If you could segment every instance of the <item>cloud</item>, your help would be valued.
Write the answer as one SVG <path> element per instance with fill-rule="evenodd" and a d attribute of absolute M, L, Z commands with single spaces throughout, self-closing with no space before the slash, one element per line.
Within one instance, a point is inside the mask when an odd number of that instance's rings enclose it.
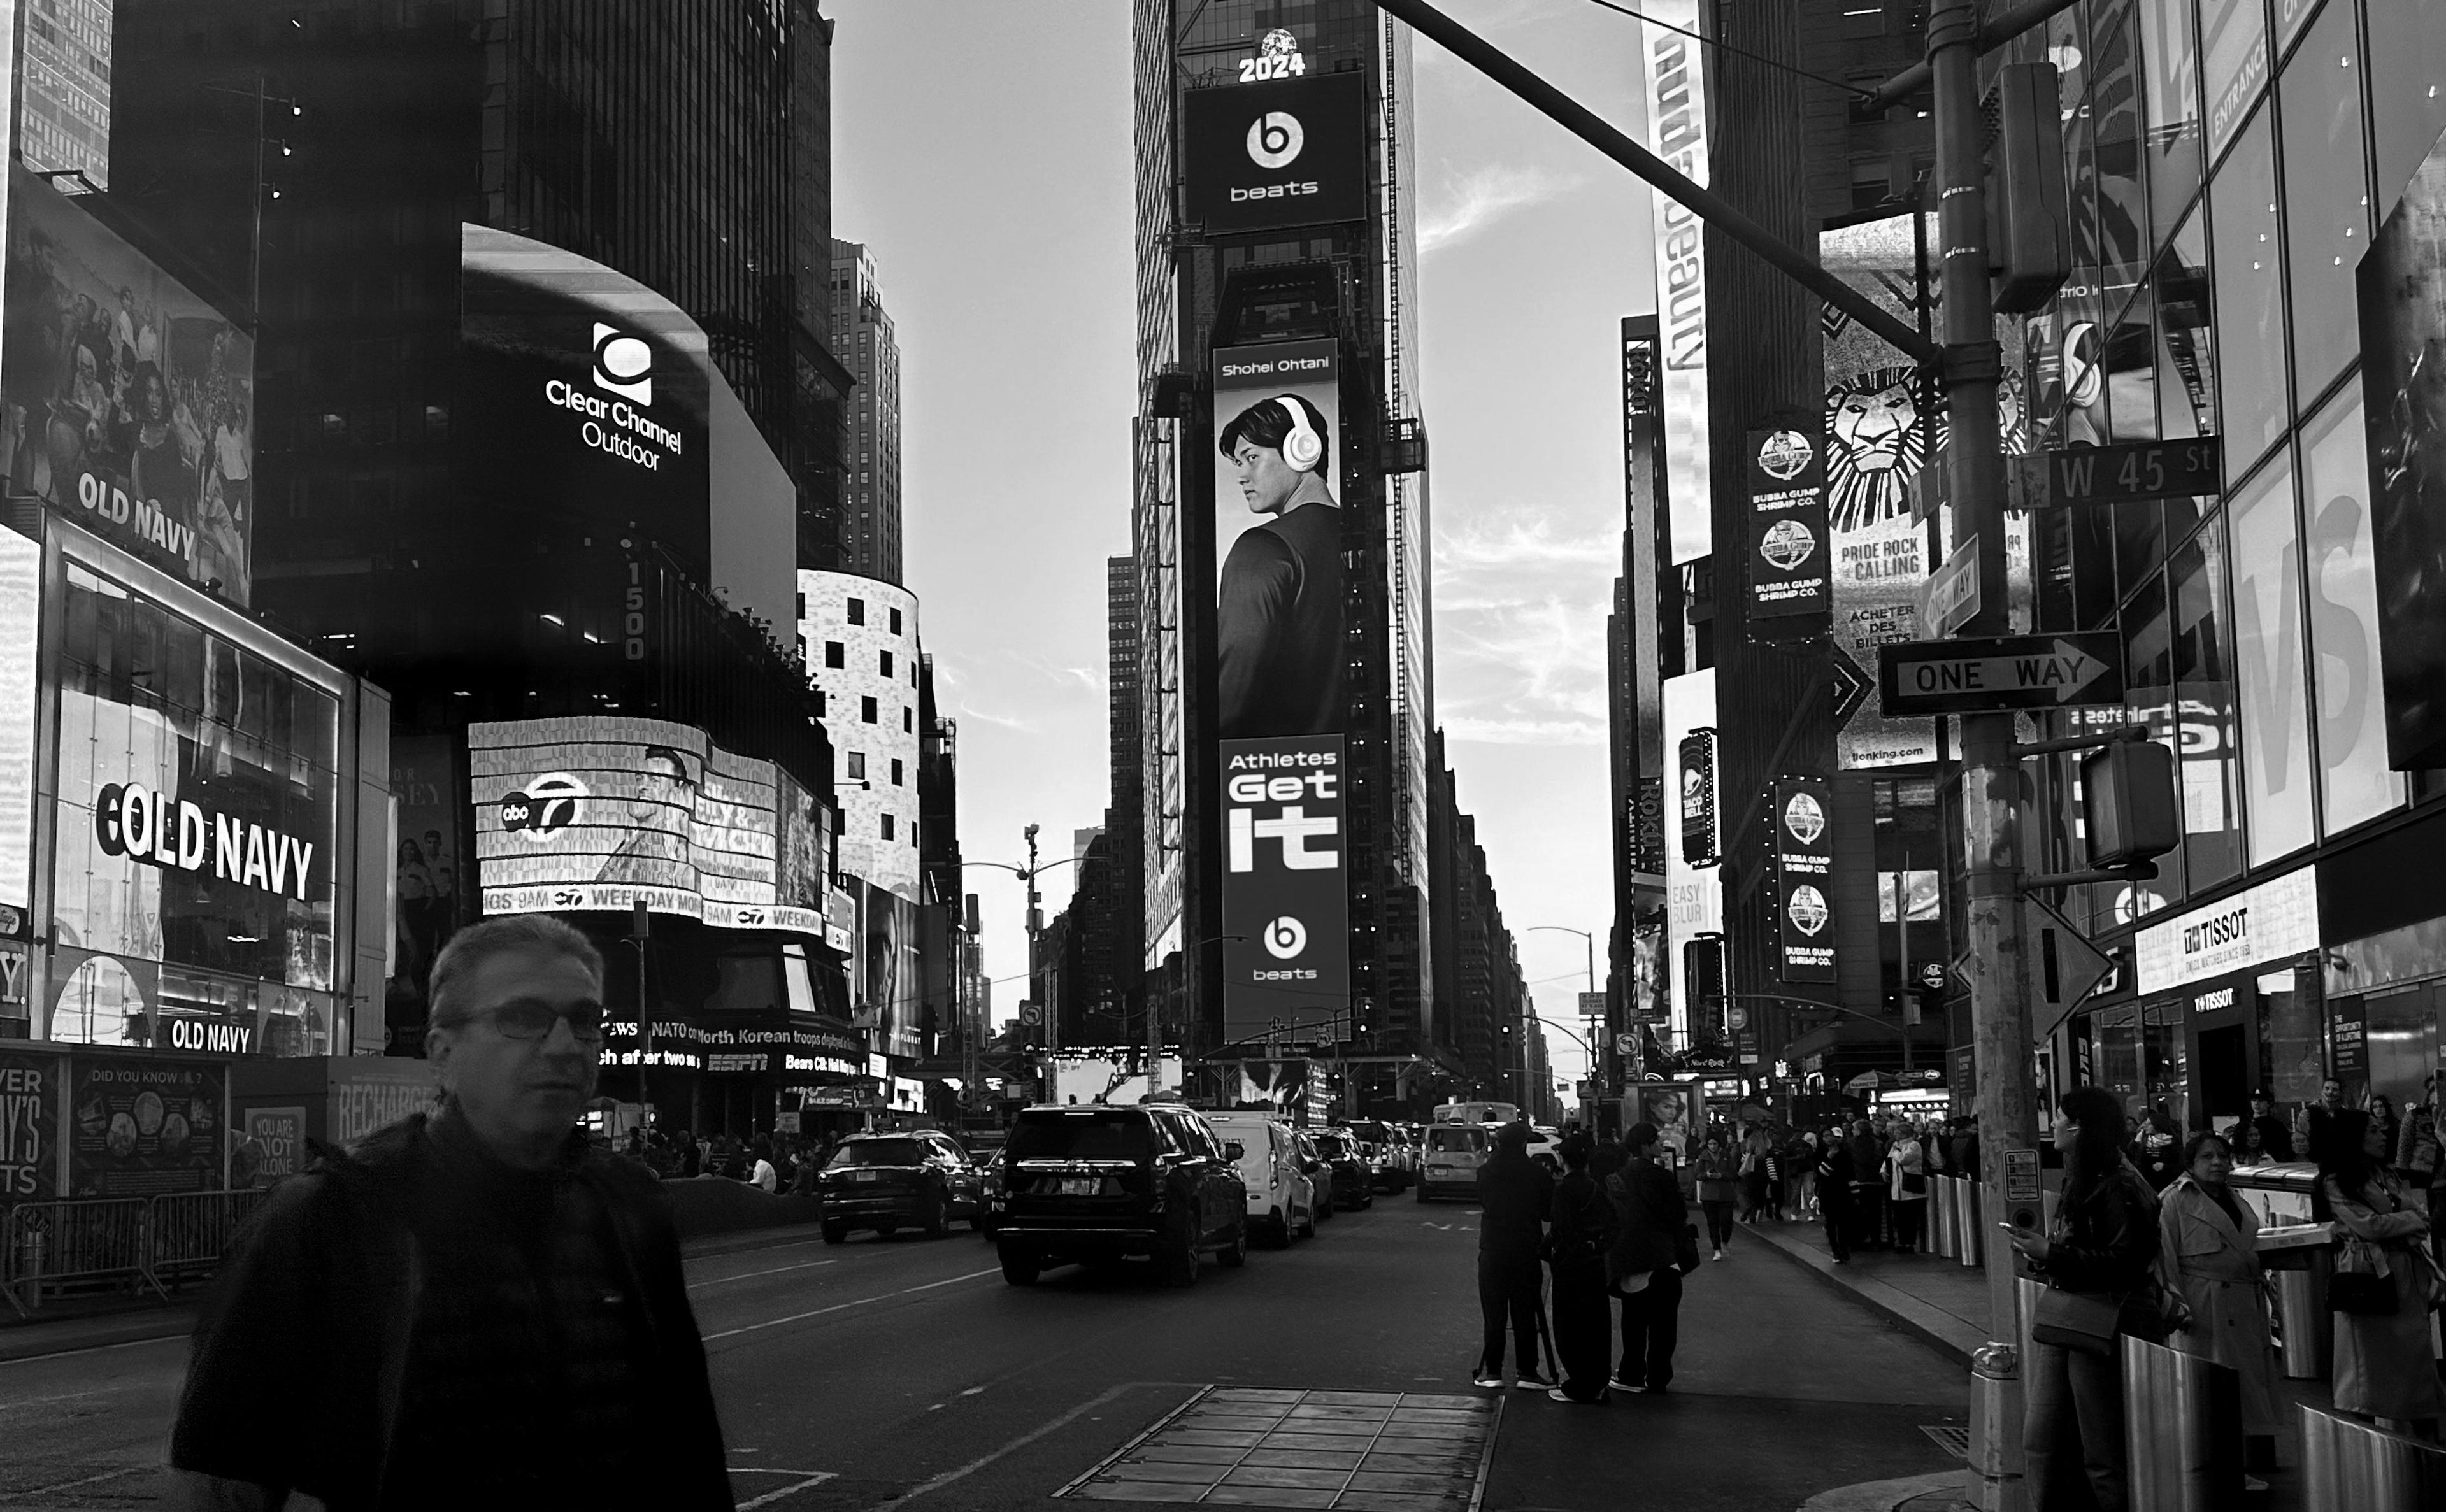
<path fill-rule="evenodd" d="M 979 720 L 986 723 L 1027 734 L 1042 734 L 1042 725 L 1021 717 L 1000 715 L 985 711 L 964 700 L 959 707 L 961 717 Z"/>
<path fill-rule="evenodd" d="M 1447 164 L 1440 190 L 1421 196 L 1423 210 L 1418 236 L 1421 256 L 1463 239 L 1515 211 L 1556 197 L 1579 186 L 1581 178 L 1534 166 L 1514 168 L 1489 164 L 1456 176 Z"/>
<path fill-rule="evenodd" d="M 1449 741 L 1515 745 L 1604 745 L 1609 734 L 1604 722 L 1586 720 L 1496 719 L 1449 716 L 1439 720 Z"/>
<path fill-rule="evenodd" d="M 1540 514 L 1504 508 L 1439 526 L 1435 546 L 1436 561 L 1444 569 L 1525 566 L 1546 567 L 1566 565 L 1602 569 L 1609 578 L 1620 570 L 1621 538 L 1617 532 L 1600 531 L 1579 535 L 1558 535 L 1552 520 Z"/>

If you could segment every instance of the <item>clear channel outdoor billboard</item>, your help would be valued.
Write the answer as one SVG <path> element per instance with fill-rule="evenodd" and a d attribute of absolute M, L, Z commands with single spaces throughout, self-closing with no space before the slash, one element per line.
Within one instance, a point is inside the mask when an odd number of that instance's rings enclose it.
<path fill-rule="evenodd" d="M 1364 75 L 1342 72 L 1188 91 L 1181 106 L 1185 217 L 1214 234 L 1362 220 L 1369 212 L 1369 111 Z"/>
<path fill-rule="evenodd" d="M 728 753 L 695 727 L 644 718 L 590 716 L 470 724 L 468 735 L 470 796 L 476 823 L 478 868 L 485 915 L 551 911 L 629 911 L 634 905 L 724 927 L 788 930 L 822 940 L 829 867 L 820 815 L 810 793 L 772 763 Z"/>
<path fill-rule="evenodd" d="M 0 472 L 12 497 L 33 497 L 185 583 L 209 587 L 241 607 L 250 602 L 253 522 L 253 339 L 45 180 L 19 166 L 10 170 L 5 338 L 0 338 L 0 387 L 9 412 L 0 431 Z"/>

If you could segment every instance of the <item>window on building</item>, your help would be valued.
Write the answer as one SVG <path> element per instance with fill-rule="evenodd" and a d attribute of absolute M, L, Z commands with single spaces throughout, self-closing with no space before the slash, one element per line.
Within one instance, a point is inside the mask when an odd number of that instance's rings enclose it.
<path fill-rule="evenodd" d="M 2171 673 L 2185 827 L 2184 869 L 2189 891 L 2194 894 L 2241 873 L 2243 856 L 2230 621 L 2222 602 L 2225 563 L 2223 516 L 2214 515 L 2171 557 L 2168 573 L 2172 605 Z"/>
<path fill-rule="evenodd" d="M 845 669 L 845 646 L 843 642 L 829 640 L 824 643 L 824 664 L 827 668 Z"/>
<path fill-rule="evenodd" d="M 2367 8 L 2368 49 L 2378 198 L 2376 219 L 2391 214 L 2414 173 L 2446 128 L 2446 0 L 2379 0 Z"/>
<path fill-rule="evenodd" d="M 2284 151 L 2288 281 L 2297 401 L 2305 408 L 2357 353 L 2360 337 L 2355 271 L 2370 237 L 2369 194 L 2362 168 L 2361 82 L 2353 6 L 2331 3 L 2311 28 L 2286 65 L 2279 86 Z"/>
<path fill-rule="evenodd" d="M 2198 50 L 2191 6 L 2174 5 L 2139 7 L 2143 62 L 2146 68 L 2145 126 L 2150 196 L 2157 226 L 2173 225 L 2202 183 L 2200 107 L 2196 91 Z"/>
<path fill-rule="evenodd" d="M 864 780 L 866 774 L 866 757 L 863 752 L 851 752 L 846 754 L 846 776 L 852 780 Z"/>
<path fill-rule="evenodd" d="M 896 635 L 902 633 L 902 612 L 897 607 L 889 610 L 889 625 L 891 632 Z"/>
<path fill-rule="evenodd" d="M 2388 766 L 2383 695 L 2380 678 L 2379 619 L 2363 404 L 2358 388 L 2346 387 L 2303 432 L 2303 519 L 2310 604 L 2318 607 L 2308 618 L 2315 695 L 2313 702 L 2324 802 L 2324 830 L 2331 834 L 2381 814 L 2403 801 L 2402 781 Z M 2323 24 L 2303 47 L 2318 46 Z"/>
<path fill-rule="evenodd" d="M 796 594 L 796 617 L 802 622 L 807 618 L 807 602 L 806 595 L 802 592 Z"/>
<path fill-rule="evenodd" d="M 2264 0 L 2201 0 L 2201 38 L 2208 113 L 2210 157 L 2213 159 L 2233 137 L 2266 84 L 2268 77 Z"/>
<path fill-rule="evenodd" d="M 862 625 L 866 623 L 865 616 L 865 601 L 860 598 L 849 598 L 846 602 L 846 617 L 849 624 Z"/>
<path fill-rule="evenodd" d="M 907 706 L 903 707 L 903 727 L 905 733 L 913 733 L 913 710 Z"/>
<path fill-rule="evenodd" d="M 2209 190 L 2216 288 L 2215 321 L 2219 353 L 2248 353 L 2248 360 L 2220 364 L 2219 405 L 2225 423 L 2228 477 L 2237 477 L 2283 434 L 2286 417 L 2283 271 L 2279 253 L 2270 121 L 2265 110 L 2247 127 Z"/>
<path fill-rule="evenodd" d="M 2306 679 L 2302 640 L 2301 552 L 2296 524 L 2292 470 L 2282 455 L 2229 502 L 2234 633 L 2248 850 L 2253 865 L 2265 864 L 2311 843 L 2313 832 Z"/>
<path fill-rule="evenodd" d="M 890 841 L 894 839 L 894 816 L 888 812 L 880 815 L 880 835 L 883 840 Z"/>
<path fill-rule="evenodd" d="M 894 667 L 893 653 L 889 649 L 879 651 L 879 674 L 886 679 L 894 677 Z"/>
<path fill-rule="evenodd" d="M 903 761 L 899 758 L 893 758 L 890 764 L 890 781 L 896 786 L 904 785 L 904 779 Z"/>
<path fill-rule="evenodd" d="M 862 721 L 869 723 L 878 723 L 879 715 L 877 700 L 873 697 L 862 697 L 860 700 Z"/>

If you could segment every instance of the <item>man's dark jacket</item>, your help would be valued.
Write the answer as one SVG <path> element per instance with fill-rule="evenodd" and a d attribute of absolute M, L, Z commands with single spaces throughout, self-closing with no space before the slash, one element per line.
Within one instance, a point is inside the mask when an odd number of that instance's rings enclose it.
<path fill-rule="evenodd" d="M 364 1512 L 430 1503 L 437 1494 L 461 1505 L 561 1505 L 614 1461 L 628 1504 L 664 1508 L 731 1508 L 724 1451 L 668 1205 L 649 1171 L 573 1139 L 557 1167 L 530 1177 L 486 1162 L 462 1120 L 415 1113 L 278 1187 L 237 1237 L 197 1333 L 169 1456 L 174 1468 L 316 1496 L 334 1512 Z M 466 1403 L 500 1404 L 503 1384 L 480 1373 L 505 1362 L 560 1385 L 555 1399 L 525 1405 L 528 1418 L 570 1426 L 574 1442 L 534 1442 L 510 1461 L 471 1452 L 488 1423 L 461 1421 Z M 596 1453 L 606 1427 L 630 1423 L 650 1436 Z M 493 1201 L 508 1194 L 543 1212 L 506 1223 Z"/>
<path fill-rule="evenodd" d="M 1217 732 L 1221 738 L 1323 734 L 1340 730 L 1346 716 L 1345 683 L 1348 653 L 1344 635 L 1343 511 L 1311 501 L 1242 533 L 1231 548 L 1219 577 L 1216 627 Z"/>
<path fill-rule="evenodd" d="M 1646 1155 L 1629 1161 L 1621 1172 L 1608 1180 L 1607 1188 L 1618 1217 L 1606 1260 L 1609 1284 L 1618 1285 L 1632 1275 L 1676 1266 L 1678 1245 L 1686 1223 L 1686 1204 L 1676 1177 Z"/>
<path fill-rule="evenodd" d="M 1481 1205 L 1480 1256 L 1503 1264 L 1525 1266 L 1533 1275 L 1537 1271 L 1544 1223 L 1551 1214 L 1554 1186 L 1553 1177 L 1544 1167 L 1521 1154 L 1497 1150 L 1490 1154 L 1477 1173 L 1477 1189 Z"/>

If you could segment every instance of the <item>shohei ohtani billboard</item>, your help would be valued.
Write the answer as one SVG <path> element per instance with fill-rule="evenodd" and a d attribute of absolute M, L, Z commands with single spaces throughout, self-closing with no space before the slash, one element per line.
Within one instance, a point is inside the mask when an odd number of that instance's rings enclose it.
<path fill-rule="evenodd" d="M 822 939 L 828 861 L 819 813 L 810 793 L 771 763 L 724 752 L 695 727 L 639 718 L 597 716 L 472 724 L 468 734 L 470 782 L 484 914 L 546 911 L 629 911 L 635 904 L 723 927 L 781 929 Z"/>
<path fill-rule="evenodd" d="M 1185 217 L 1211 233 L 1234 233 L 1361 220 L 1369 213 L 1369 111 L 1364 75 L 1345 72 L 1189 91 L 1183 99 L 1182 121 Z"/>
<path fill-rule="evenodd" d="M 611 531 L 633 523 L 703 574 L 710 566 L 708 399 L 704 332 L 674 305 L 632 279 L 566 251 L 489 228 L 461 228 L 461 341 L 459 406 L 453 416 L 453 457 L 458 487 L 522 519 Z"/>
<path fill-rule="evenodd" d="M 1215 469 L 1214 550 L 1217 563 L 1215 731 L 1220 739 L 1340 734 L 1345 717 L 1344 513 L 1338 500 L 1342 458 L 1335 344 L 1308 341 L 1215 350 L 1214 432 L 1222 459 Z"/>
<path fill-rule="evenodd" d="M 1225 1040 L 1242 1041 L 1279 1026 L 1309 1040 L 1348 1038 L 1348 940 L 1345 767 L 1340 736 L 1225 741 L 1220 752 L 1224 849 L 1222 887 Z"/>

